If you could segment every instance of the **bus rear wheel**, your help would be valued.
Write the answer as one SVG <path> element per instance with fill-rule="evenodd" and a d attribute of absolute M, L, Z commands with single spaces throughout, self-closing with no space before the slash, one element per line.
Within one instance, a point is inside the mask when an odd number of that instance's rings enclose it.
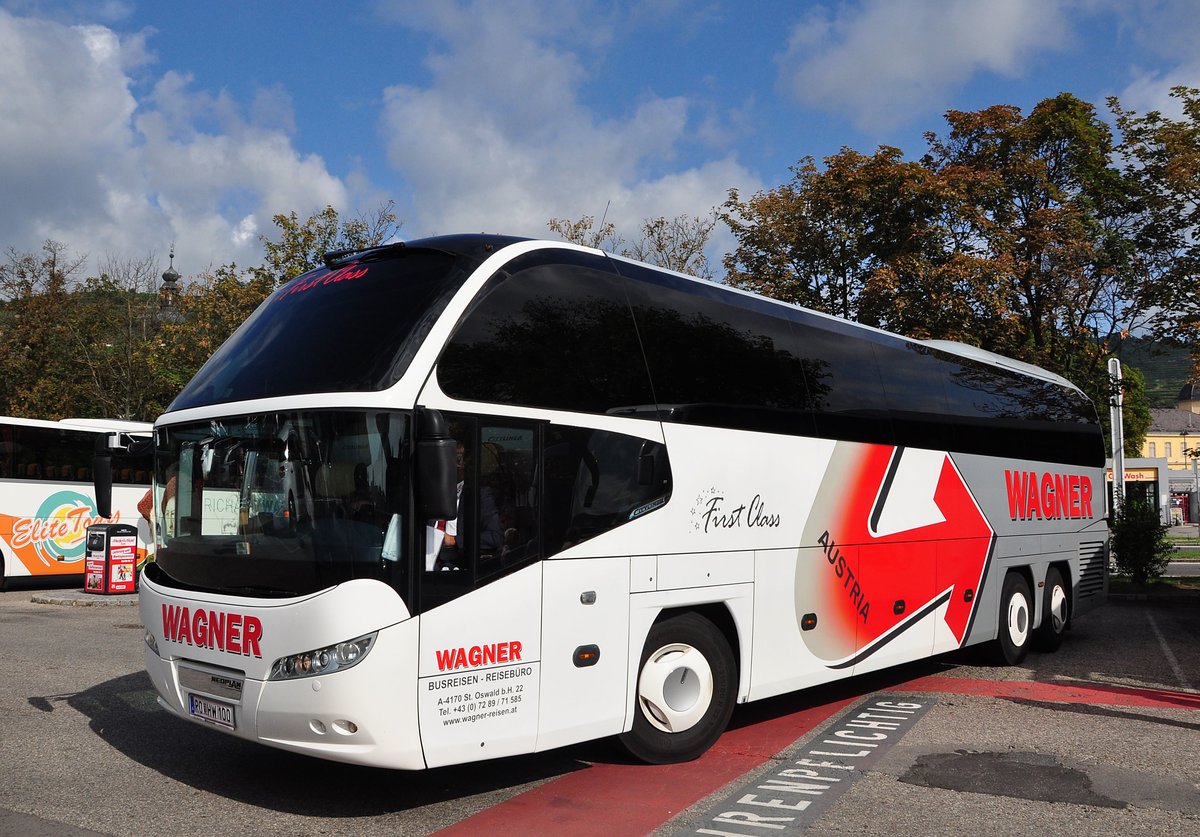
<path fill-rule="evenodd" d="M 1035 643 L 1038 649 L 1044 651 L 1056 651 L 1061 645 L 1064 633 L 1068 624 L 1070 611 L 1070 598 L 1059 569 L 1049 568 L 1045 581 L 1042 622 L 1035 636 Z"/>
<path fill-rule="evenodd" d="M 638 759 L 655 765 L 694 760 L 709 749 L 726 728 L 736 700 L 735 663 L 729 643 L 722 632 L 710 621 L 695 613 L 685 613 L 659 622 L 651 628 L 642 654 L 637 685 L 635 714 L 632 729 L 620 737 L 622 744 Z"/>
<path fill-rule="evenodd" d="M 1017 572 L 1008 572 L 1002 588 L 999 617 L 999 633 L 996 643 L 997 656 L 1001 664 L 1016 665 L 1023 661 L 1028 651 L 1032 632 L 1032 613 L 1030 588 L 1024 576 Z"/>

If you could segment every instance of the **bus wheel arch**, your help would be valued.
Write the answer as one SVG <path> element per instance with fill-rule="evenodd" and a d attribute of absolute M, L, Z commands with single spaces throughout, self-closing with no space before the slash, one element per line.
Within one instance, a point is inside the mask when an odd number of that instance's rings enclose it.
<path fill-rule="evenodd" d="M 1061 646 L 1064 632 L 1069 628 L 1072 606 L 1072 592 L 1061 567 L 1053 564 L 1047 571 L 1042 597 L 1042 620 L 1034 635 L 1035 647 L 1043 651 L 1055 651 Z"/>
<path fill-rule="evenodd" d="M 707 616 L 725 610 L 718 605 L 716 611 L 681 610 L 661 614 L 649 631 L 640 659 L 634 689 L 634 721 L 631 729 L 619 738 L 632 755 L 647 763 L 662 764 L 692 760 L 707 751 L 727 727 L 737 696 L 738 670 L 735 646 L 724 629 Z"/>

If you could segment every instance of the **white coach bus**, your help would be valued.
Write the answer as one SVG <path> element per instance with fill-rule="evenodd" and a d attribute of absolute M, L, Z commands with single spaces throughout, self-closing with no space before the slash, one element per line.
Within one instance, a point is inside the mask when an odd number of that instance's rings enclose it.
<path fill-rule="evenodd" d="M 643 760 L 660 763 L 696 758 L 721 735 L 735 705 L 979 643 L 993 643 L 1000 659 L 1017 664 L 1031 644 L 1056 649 L 1069 622 L 1105 598 L 1107 533 L 1101 433 L 1093 406 L 1076 387 L 1049 372 L 961 345 L 915 341 L 571 244 L 487 236 L 451 236 L 341 253 L 277 290 L 212 357 L 155 425 L 156 560 L 143 574 L 140 603 L 148 671 L 164 708 L 183 718 L 272 746 L 345 762 L 416 769 L 544 750 L 612 734 Z"/>
<path fill-rule="evenodd" d="M 151 456 L 122 454 L 113 464 L 112 481 L 116 484 L 111 503 L 112 516 L 100 516 L 92 493 L 93 481 L 92 467 L 97 437 L 121 435 L 127 441 L 151 435 L 152 424 L 102 419 L 64 419 L 58 422 L 0 416 L 0 590 L 10 578 L 84 575 L 86 528 L 96 522 L 125 522 L 139 526 L 138 561 L 144 560 L 149 539 L 148 522 L 141 518 L 136 507 L 151 483 Z"/>

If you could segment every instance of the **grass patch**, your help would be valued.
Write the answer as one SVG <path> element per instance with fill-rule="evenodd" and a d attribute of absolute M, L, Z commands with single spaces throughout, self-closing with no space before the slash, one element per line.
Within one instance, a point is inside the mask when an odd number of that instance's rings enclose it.
<path fill-rule="evenodd" d="M 1200 592 L 1200 578 L 1160 578 L 1140 585 L 1134 583 L 1126 576 L 1113 574 L 1109 579 L 1109 593 L 1118 593 L 1180 595 L 1196 592 Z"/>

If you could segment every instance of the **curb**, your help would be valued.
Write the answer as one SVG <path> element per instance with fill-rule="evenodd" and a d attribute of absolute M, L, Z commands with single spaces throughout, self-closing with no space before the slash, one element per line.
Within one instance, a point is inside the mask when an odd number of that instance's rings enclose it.
<path fill-rule="evenodd" d="M 139 603 L 137 594 L 102 595 L 75 590 L 36 592 L 31 598 L 32 603 L 64 606 L 87 607 L 122 607 L 135 606 Z"/>
<path fill-rule="evenodd" d="M 1184 602 L 1200 602 L 1200 590 L 1181 590 L 1174 593 L 1109 593 L 1106 598 L 1110 601 L 1128 601 L 1161 603 Z"/>

